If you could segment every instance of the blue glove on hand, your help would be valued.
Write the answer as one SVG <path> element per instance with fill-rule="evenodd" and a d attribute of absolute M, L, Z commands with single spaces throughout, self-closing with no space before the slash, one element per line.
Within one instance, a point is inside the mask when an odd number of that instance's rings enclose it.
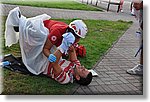
<path fill-rule="evenodd" d="M 52 62 L 56 62 L 56 56 L 54 54 L 50 54 L 48 58 L 49 61 Z"/>
<path fill-rule="evenodd" d="M 68 49 L 75 41 L 75 39 L 74 35 L 70 32 L 68 33 L 66 33 L 62 35 L 63 37 L 62 43 L 59 47 L 60 50 L 63 54 L 65 52 L 66 53 Z"/>

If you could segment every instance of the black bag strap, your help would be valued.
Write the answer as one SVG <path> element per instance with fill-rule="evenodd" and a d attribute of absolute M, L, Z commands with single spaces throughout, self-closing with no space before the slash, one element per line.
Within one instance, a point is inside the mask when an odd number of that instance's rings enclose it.
<path fill-rule="evenodd" d="M 34 75 L 29 71 L 28 70 L 22 61 L 22 58 L 20 57 L 15 57 L 11 54 L 7 54 L 9 55 L 5 55 L 3 59 L 3 61 L 9 61 L 10 63 L 11 64 L 3 67 L 5 68 L 15 72 L 19 72 L 20 73 Z"/>

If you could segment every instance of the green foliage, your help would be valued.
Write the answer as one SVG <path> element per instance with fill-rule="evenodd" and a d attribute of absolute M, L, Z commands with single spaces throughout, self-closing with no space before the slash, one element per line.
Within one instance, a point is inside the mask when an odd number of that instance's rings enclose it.
<path fill-rule="evenodd" d="M 9 4 L 21 5 L 30 6 L 42 7 L 51 8 L 67 9 L 78 10 L 98 11 L 102 11 L 102 9 L 98 8 L 88 5 L 77 2 L 73 0 L 1 0 L 2 3 Z"/>
<path fill-rule="evenodd" d="M 2 94 L 42 94 L 40 95 L 47 94 L 53 95 L 62 94 L 68 94 L 70 91 L 75 85 L 76 84 L 70 84 L 72 83 L 65 85 L 61 85 L 57 82 L 53 80 L 50 78 L 48 78 L 44 76 L 36 76 L 26 75 L 14 72 L 8 70 L 4 70 L 4 80 L 3 84 L 4 86 L 4 90 Z"/>

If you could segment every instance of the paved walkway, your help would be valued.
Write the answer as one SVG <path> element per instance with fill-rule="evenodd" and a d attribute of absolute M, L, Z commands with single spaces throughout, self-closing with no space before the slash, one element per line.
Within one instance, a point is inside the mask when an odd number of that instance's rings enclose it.
<path fill-rule="evenodd" d="M 39 14 L 45 13 L 50 15 L 54 18 L 77 18 L 88 19 L 92 19 L 115 20 L 113 21 L 120 20 L 131 21 L 135 22 L 133 24 L 115 44 L 109 50 L 105 56 L 101 59 L 100 59 L 94 67 L 94 69 L 99 75 L 98 77 L 94 77 L 91 84 L 88 86 L 76 86 L 76 88 L 70 92 L 70 94 L 79 95 L 85 95 L 89 94 L 91 95 L 100 94 L 105 95 L 109 94 L 110 95 L 119 94 L 123 95 L 124 94 L 130 94 L 135 95 L 133 94 L 138 94 L 142 95 L 143 93 L 143 77 L 140 76 L 130 75 L 126 73 L 126 70 L 135 66 L 139 61 L 139 55 L 136 59 L 134 56 L 138 47 L 138 44 L 137 39 L 135 36 L 135 31 L 137 30 L 138 24 L 135 20 L 134 18 L 129 15 L 121 14 L 122 13 L 106 12 L 89 11 L 71 10 L 55 9 L 47 8 L 42 8 L 23 6 L 19 6 L 23 15 L 30 17 L 35 16 Z M 10 10 L 15 7 L 17 6 L 15 5 L 1 5 L 2 7 L 2 11 L 1 15 L 7 15 L 9 11 Z"/>
<path fill-rule="evenodd" d="M 138 76 L 130 75 L 126 73 L 126 70 L 133 67 L 140 61 L 137 60 L 139 59 L 134 57 L 135 52 L 138 46 L 136 40 L 134 33 L 136 31 L 135 29 L 137 25 L 135 22 L 125 33 L 119 40 L 108 52 L 103 58 L 103 59 L 99 61 L 96 65 L 94 69 L 99 75 L 98 77 L 95 77 L 90 85 L 86 87 L 84 86 L 79 87 L 73 94 L 114 94 L 142 94 L 142 77 Z"/>
<path fill-rule="evenodd" d="M 75 18 L 90 19 L 94 19 L 109 20 L 118 21 L 116 20 L 132 21 L 130 20 L 134 21 L 135 19 L 129 15 L 124 16 L 124 14 L 113 12 L 103 12 L 93 11 L 89 11 L 73 10 L 60 9 L 48 8 L 41 8 L 37 7 L 23 6 L 19 6 L 22 13 L 24 15 L 28 17 L 31 17 L 39 15 L 45 13 L 49 15 L 53 18 L 64 18 L 66 19 L 71 18 L 71 19 Z M 0 14 L 0 15 L 4 14 L 2 15 L 8 15 L 8 14 L 11 9 L 16 7 L 18 5 L 1 5 L 2 7 L 2 12 L 4 12 Z"/>
<path fill-rule="evenodd" d="M 130 10 L 131 0 L 124 0 L 123 7 L 123 13 L 120 12 L 118 13 L 125 16 L 130 15 Z M 108 0 L 98 0 L 100 2 L 97 3 L 97 7 L 103 8 L 106 12 L 106 10 L 108 5 L 109 4 L 103 1 L 110 1 Z M 87 1 L 89 1 L 88 4 L 90 5 L 94 5 L 95 7 L 97 0 L 78 0 L 76 1 L 81 2 L 83 1 L 86 5 Z M 115 12 L 115 14 L 118 8 L 118 5 L 115 5 L 111 4 L 109 8 L 109 11 L 107 12 Z M 111 0 L 114 1 L 118 1 L 118 2 L 121 0 Z"/>

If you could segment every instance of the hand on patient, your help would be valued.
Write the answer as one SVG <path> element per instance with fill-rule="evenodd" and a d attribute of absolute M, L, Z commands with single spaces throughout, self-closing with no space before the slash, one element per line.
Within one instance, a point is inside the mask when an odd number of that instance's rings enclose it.
<path fill-rule="evenodd" d="M 70 33 L 66 33 L 62 35 L 63 37 L 62 43 L 58 48 L 61 52 L 62 53 L 67 53 L 68 50 L 70 46 L 74 43 L 75 39 L 74 35 L 73 34 L 69 32 Z"/>

